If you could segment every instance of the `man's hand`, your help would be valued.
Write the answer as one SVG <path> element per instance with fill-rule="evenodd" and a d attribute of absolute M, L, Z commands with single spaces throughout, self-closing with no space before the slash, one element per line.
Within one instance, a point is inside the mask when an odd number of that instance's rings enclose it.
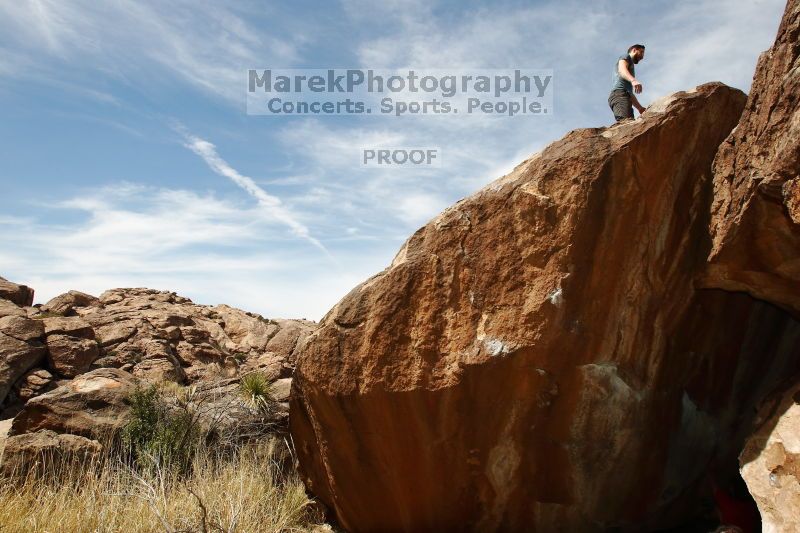
<path fill-rule="evenodd" d="M 640 94 L 642 92 L 643 88 L 642 84 L 636 79 L 635 78 L 631 81 L 633 88 L 633 89 L 636 94 Z"/>
<path fill-rule="evenodd" d="M 638 110 L 640 114 L 641 115 L 646 109 L 645 107 L 641 105 L 636 96 L 632 94 L 631 96 L 631 100 L 632 106 Z"/>

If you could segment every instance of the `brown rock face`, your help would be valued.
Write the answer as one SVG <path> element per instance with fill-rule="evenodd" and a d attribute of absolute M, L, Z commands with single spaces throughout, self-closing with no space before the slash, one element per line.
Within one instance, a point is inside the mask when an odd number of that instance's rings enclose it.
<path fill-rule="evenodd" d="M 800 183 L 800 72 L 797 65 L 800 60 L 800 0 L 789 0 L 774 46 L 760 57 L 745 110 L 737 127 L 720 148 L 715 161 L 714 192 L 711 226 L 713 246 L 709 256 L 709 267 L 702 280 L 703 286 L 743 291 L 800 314 Z"/>
<path fill-rule="evenodd" d="M 25 342 L 36 340 L 42 338 L 45 331 L 42 322 L 19 316 L 13 316 L 0 317 L 0 330 L 7 335 Z"/>
<path fill-rule="evenodd" d="M 690 512 L 696 486 L 714 461 L 730 460 L 739 450 L 742 419 L 774 376 L 796 363 L 800 326 L 781 311 L 743 295 L 693 289 L 693 279 L 707 254 L 707 213 L 711 190 L 711 163 L 717 148 L 738 121 L 745 94 L 720 84 L 707 84 L 654 104 L 640 121 L 608 128 L 576 130 L 517 167 L 513 172 L 443 212 L 408 239 L 389 268 L 356 287 L 326 315 L 319 328 L 300 347 L 292 390 L 290 426 L 308 488 L 334 511 L 341 524 L 350 531 L 595 531 L 616 527 L 639 531 L 676 525 Z"/>
<path fill-rule="evenodd" d="M 0 298 L 0 317 L 13 316 L 26 317 L 27 315 L 26 310 L 18 306 L 12 302 L 8 300 Z"/>

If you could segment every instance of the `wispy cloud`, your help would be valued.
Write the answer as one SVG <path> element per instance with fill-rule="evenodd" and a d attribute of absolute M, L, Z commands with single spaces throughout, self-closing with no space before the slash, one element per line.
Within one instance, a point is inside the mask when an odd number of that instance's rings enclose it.
<path fill-rule="evenodd" d="M 117 0 L 113 2 L 98 2 L 91 0 L 17 0 L 0 3 L 0 47 L 14 49 L 15 55 L 14 68 L 0 66 L 0 75 L 49 79 L 58 82 L 71 74 L 65 71 L 64 64 L 109 75 L 144 90 L 149 86 L 164 84 L 165 80 L 179 80 L 240 106 L 242 100 L 245 69 L 264 62 L 288 63 L 297 60 L 305 39 L 298 22 L 263 26 L 274 7 L 264 6 L 257 12 L 260 16 L 258 25 L 252 22 L 253 12 L 242 6 L 205 0 L 192 1 L 184 0 Z"/>
<path fill-rule="evenodd" d="M 205 140 L 187 133 L 185 146 L 203 159 L 214 172 L 229 179 L 258 201 L 260 206 L 265 209 L 268 214 L 289 227 L 294 234 L 306 240 L 324 252 L 329 255 L 328 251 L 322 243 L 311 235 L 309 230 L 305 225 L 298 221 L 296 215 L 286 208 L 279 198 L 268 193 L 258 185 L 252 178 L 242 175 L 217 154 L 215 145 Z"/>
<path fill-rule="evenodd" d="M 74 197 L 47 203 L 40 201 L 30 206 L 30 215 L 24 217 L 0 216 L 0 275 L 36 288 L 36 302 L 43 302 L 72 288 L 95 294 L 114 287 L 144 286 L 180 292 L 200 303 L 226 303 L 274 317 L 302 317 L 318 319 L 355 284 L 383 266 L 379 258 L 358 258 L 356 250 L 343 249 L 340 254 L 348 266 L 340 267 L 308 254 L 308 246 L 286 236 L 283 223 L 279 222 L 260 205 L 189 190 L 160 188 L 121 182 L 97 189 L 77 191 Z"/>

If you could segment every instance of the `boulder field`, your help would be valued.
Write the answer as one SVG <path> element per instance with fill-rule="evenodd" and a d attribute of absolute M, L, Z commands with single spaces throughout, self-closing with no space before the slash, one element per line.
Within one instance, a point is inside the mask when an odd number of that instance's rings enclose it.
<path fill-rule="evenodd" d="M 75 290 L 62 294 L 42 305 L 32 305 L 34 292 L 32 288 L 0 278 L 0 465 L 0 474 L 24 473 L 36 458 L 54 454 L 65 460 L 87 460 L 98 456 L 102 443 L 110 440 L 128 421 L 131 393 L 139 387 L 166 382 L 193 387 L 208 412 L 212 401 L 220 415 L 213 421 L 216 426 L 234 426 L 247 419 L 239 390 L 239 378 L 252 372 L 258 373 L 271 383 L 274 398 L 282 407 L 275 414 L 277 427 L 285 427 L 286 409 L 296 346 L 316 325 L 306 320 L 269 319 L 225 305 L 204 306 L 171 292 L 140 288 L 111 289 L 96 297 Z"/>

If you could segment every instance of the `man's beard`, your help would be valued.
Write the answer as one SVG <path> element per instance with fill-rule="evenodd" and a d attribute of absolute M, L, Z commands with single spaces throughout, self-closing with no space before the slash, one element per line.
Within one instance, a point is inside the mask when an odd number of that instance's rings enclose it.
<path fill-rule="evenodd" d="M 637 63 L 641 60 L 637 57 L 633 57 L 632 59 L 633 59 L 634 64 L 639 64 Z"/>

